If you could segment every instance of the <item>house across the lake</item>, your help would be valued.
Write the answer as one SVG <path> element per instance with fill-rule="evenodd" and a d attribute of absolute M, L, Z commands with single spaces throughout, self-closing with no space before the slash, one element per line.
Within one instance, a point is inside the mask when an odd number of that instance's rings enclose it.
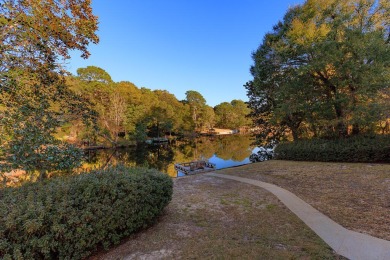
<path fill-rule="evenodd" d="M 201 131 L 202 136 L 203 135 L 227 135 L 236 134 L 240 131 L 231 129 L 210 128 L 212 129 Z"/>

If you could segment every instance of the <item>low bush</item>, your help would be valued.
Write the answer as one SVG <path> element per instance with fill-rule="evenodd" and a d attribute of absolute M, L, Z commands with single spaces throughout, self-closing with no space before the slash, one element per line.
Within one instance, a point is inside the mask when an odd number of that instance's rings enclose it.
<path fill-rule="evenodd" d="M 87 256 L 98 247 L 102 246 L 107 249 L 109 245 L 119 243 L 120 239 L 152 223 L 171 199 L 172 193 L 172 181 L 169 176 L 150 169 L 138 168 L 119 167 L 68 177 L 55 178 L 42 182 L 28 184 L 18 188 L 7 188 L 0 191 L 0 258 L 9 259 L 80 259 Z"/>
<path fill-rule="evenodd" d="M 354 137 L 343 139 L 328 140 L 320 139 L 301 140 L 293 142 L 279 144 L 275 149 L 276 159 L 306 161 L 321 161 L 344 162 L 390 162 L 390 136 L 382 135 L 384 136 L 360 137 Z"/>

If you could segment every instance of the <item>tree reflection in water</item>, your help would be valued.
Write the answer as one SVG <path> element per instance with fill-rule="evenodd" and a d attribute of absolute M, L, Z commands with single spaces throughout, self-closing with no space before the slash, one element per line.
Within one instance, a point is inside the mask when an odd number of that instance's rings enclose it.
<path fill-rule="evenodd" d="M 85 162 L 82 169 L 88 169 L 104 167 L 107 163 L 114 165 L 119 163 L 128 166 L 142 166 L 150 168 L 155 168 L 176 178 L 177 173 L 174 168 L 175 163 L 187 162 L 197 160 L 208 160 L 217 164 L 217 168 L 222 168 L 227 165 L 232 166 L 242 164 L 249 163 L 249 157 L 254 149 L 253 140 L 250 136 L 236 135 L 228 136 L 202 137 L 196 139 L 184 141 L 178 141 L 174 144 L 152 145 L 148 145 L 144 144 L 133 147 L 117 149 L 110 149 L 90 151 L 86 151 Z"/>

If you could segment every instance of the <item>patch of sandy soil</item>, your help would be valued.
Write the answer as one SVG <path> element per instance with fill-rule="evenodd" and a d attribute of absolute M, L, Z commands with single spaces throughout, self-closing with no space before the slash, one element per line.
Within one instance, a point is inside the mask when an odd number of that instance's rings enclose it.
<path fill-rule="evenodd" d="M 299 162 L 274 160 L 261 163 L 252 164 L 241 167 L 220 170 L 218 173 L 234 175 L 258 180 L 275 184 L 292 192 L 305 201 L 338 223 L 347 228 L 355 231 L 367 234 L 390 241 L 390 164 L 341 163 L 305 162 Z"/>
<path fill-rule="evenodd" d="M 167 207 L 163 215 L 151 227 L 132 236 L 120 245 L 107 252 L 100 252 L 89 259 L 216 259 L 342 259 L 301 221 L 271 194 L 257 187 L 233 181 L 202 175 L 195 175 L 174 179 L 174 192 L 172 201 Z"/>

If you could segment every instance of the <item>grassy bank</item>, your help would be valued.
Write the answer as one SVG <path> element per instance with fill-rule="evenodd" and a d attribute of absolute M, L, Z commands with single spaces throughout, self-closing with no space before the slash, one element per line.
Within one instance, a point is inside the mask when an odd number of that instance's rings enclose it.
<path fill-rule="evenodd" d="M 338 223 L 347 228 L 358 232 L 365 233 L 388 240 L 390 240 L 390 220 L 388 216 L 390 215 L 390 164 L 346 163 L 304 162 L 299 162 L 274 160 L 249 165 L 241 167 L 221 170 L 219 173 L 229 174 L 263 181 L 275 184 L 292 192 L 305 201 Z"/>
<path fill-rule="evenodd" d="M 259 188 L 233 181 L 199 175 L 175 179 L 173 197 L 164 214 L 156 225 L 130 237 L 128 241 L 113 250 L 96 255 L 91 259 L 151 259 L 155 258 L 170 259 L 208 259 L 212 258 L 269 259 L 333 259 L 338 258 L 326 244 L 271 194 Z"/>

